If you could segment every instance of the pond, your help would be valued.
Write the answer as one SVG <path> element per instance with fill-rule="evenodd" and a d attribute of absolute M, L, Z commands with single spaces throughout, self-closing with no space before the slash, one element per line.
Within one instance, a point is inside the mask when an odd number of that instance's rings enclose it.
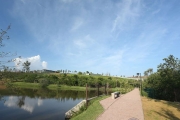
<path fill-rule="evenodd" d="M 39 89 L 18 89 L 14 90 L 4 89 L 0 89 L 1 100 L 0 101 L 0 119 L 3 120 L 11 120 L 9 119 L 18 120 L 64 120 L 65 118 L 65 112 L 66 112 L 77 104 L 84 99 L 86 95 L 85 91 L 59 90 Z M 88 94 L 89 94 L 89 98 L 97 95 L 97 91 L 89 91 Z"/>

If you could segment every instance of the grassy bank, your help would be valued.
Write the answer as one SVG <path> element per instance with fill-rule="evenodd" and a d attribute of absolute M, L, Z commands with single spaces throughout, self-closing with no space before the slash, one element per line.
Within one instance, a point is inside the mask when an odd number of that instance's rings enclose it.
<path fill-rule="evenodd" d="M 170 102 L 162 100 L 151 99 L 146 97 L 142 97 L 142 101 L 144 114 L 145 120 L 180 120 L 180 103 L 174 102 Z"/>
<path fill-rule="evenodd" d="M 57 89 L 68 90 L 72 90 L 85 91 L 86 89 L 86 87 L 74 86 L 61 85 L 59 86 L 56 84 L 51 84 L 47 86 L 47 88 L 52 89 Z M 35 83 L 21 82 L 13 82 L 13 84 L 15 87 L 26 88 L 35 88 L 33 89 L 38 88 L 36 89 L 40 88 L 39 83 Z M 106 90 L 113 91 L 119 91 L 123 94 L 128 92 L 132 90 L 134 88 L 110 88 Z M 88 87 L 88 90 L 97 90 L 97 88 L 92 88 Z M 98 89 L 101 91 L 104 91 L 104 87 Z"/>
<path fill-rule="evenodd" d="M 47 86 L 47 88 L 52 89 L 61 89 L 65 90 L 63 89 L 68 90 L 83 90 L 83 91 L 87 88 L 83 87 L 75 86 L 70 86 L 62 85 L 58 86 L 55 84 L 51 84 Z M 34 83 L 20 82 L 13 82 L 13 84 L 15 87 L 26 88 L 38 88 L 36 89 L 40 88 L 39 83 Z"/>
<path fill-rule="evenodd" d="M 72 120 L 95 120 L 104 110 L 102 106 L 100 105 L 99 101 L 101 101 L 101 100 L 106 98 L 110 96 L 100 96 L 102 97 L 95 98 L 95 99 L 91 101 L 91 103 L 87 109 L 87 110 L 71 119 Z"/>
<path fill-rule="evenodd" d="M 49 89 L 57 89 L 68 90 L 72 90 L 85 91 L 86 89 L 86 87 L 74 86 L 61 85 L 59 86 L 56 84 L 51 84 L 46 87 Z M 20 82 L 13 82 L 13 84 L 15 87 L 26 88 L 38 88 L 36 89 L 40 88 L 39 83 L 34 83 Z M 96 90 L 96 88 L 89 88 L 88 86 L 88 90 Z M 115 90 L 114 88 L 113 90 Z M 100 89 L 101 91 L 101 88 Z"/>
<path fill-rule="evenodd" d="M 39 88 L 39 83 L 33 83 L 19 82 L 13 82 L 13 84 L 12 82 L 13 86 L 23 88 Z"/>

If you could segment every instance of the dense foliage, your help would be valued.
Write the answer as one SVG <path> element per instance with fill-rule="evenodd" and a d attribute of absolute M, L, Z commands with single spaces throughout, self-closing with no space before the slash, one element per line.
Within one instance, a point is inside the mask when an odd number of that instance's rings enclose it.
<path fill-rule="evenodd" d="M 170 101 L 180 101 L 180 60 L 172 55 L 171 54 L 168 58 L 164 58 L 164 63 L 162 63 L 158 66 L 158 70 L 157 72 L 152 74 L 149 76 L 148 77 L 144 84 L 146 91 L 148 91 L 150 96 L 154 98 L 167 100 Z"/>
<path fill-rule="evenodd" d="M 33 83 L 39 83 L 41 87 L 49 86 L 47 85 L 50 84 L 57 84 L 58 86 L 62 85 L 75 86 L 85 86 L 86 84 L 86 83 L 91 87 L 97 87 L 97 85 L 102 86 L 106 85 L 107 83 L 109 87 L 113 88 L 117 87 L 126 88 L 131 88 L 135 86 L 137 84 L 132 80 L 124 79 L 115 77 L 99 76 L 84 75 L 74 74 L 67 74 L 63 73 L 61 74 L 57 73 L 53 74 L 43 73 L 33 73 L 15 72 L 4 72 L 2 73 L 6 74 L 5 78 L 12 82 L 17 81 Z"/>

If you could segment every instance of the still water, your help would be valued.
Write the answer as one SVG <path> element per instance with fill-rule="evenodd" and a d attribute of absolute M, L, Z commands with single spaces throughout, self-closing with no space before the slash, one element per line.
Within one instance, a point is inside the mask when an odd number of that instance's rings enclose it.
<path fill-rule="evenodd" d="M 4 89 L 0 89 L 1 100 L 0 101 L 0 120 L 64 120 L 65 118 L 65 112 L 66 112 L 73 107 L 78 103 L 84 99 L 85 99 L 85 91 L 81 91 L 63 90 L 59 90 L 39 89 L 22 89 L 12 90 Z M 96 96 L 97 92 L 95 91 L 89 91 L 89 97 L 93 97 Z"/>

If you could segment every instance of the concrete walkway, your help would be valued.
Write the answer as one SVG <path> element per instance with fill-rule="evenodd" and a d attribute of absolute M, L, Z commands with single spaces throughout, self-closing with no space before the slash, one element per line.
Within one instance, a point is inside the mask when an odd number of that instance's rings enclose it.
<path fill-rule="evenodd" d="M 100 102 L 100 103 L 103 107 L 104 108 L 104 112 L 96 119 L 99 120 L 144 120 L 144 115 L 143 113 L 141 100 L 140 93 L 138 88 L 135 88 L 134 90 L 115 99 L 113 99 L 110 97 L 105 99 L 101 101 Z"/>

